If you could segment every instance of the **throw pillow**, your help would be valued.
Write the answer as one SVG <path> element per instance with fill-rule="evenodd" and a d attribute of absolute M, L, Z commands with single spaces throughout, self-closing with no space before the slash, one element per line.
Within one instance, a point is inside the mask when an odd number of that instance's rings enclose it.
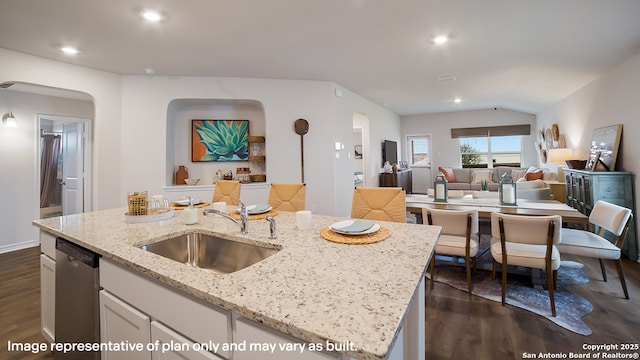
<path fill-rule="evenodd" d="M 439 168 L 438 166 L 438 170 L 443 173 L 445 177 L 448 182 L 455 183 L 456 181 L 453 170 L 452 168 L 445 168 L 440 166 Z"/>
<path fill-rule="evenodd" d="M 515 181 L 517 181 L 523 178 L 527 171 L 526 169 L 513 169 L 511 173 L 512 179 Z"/>
<path fill-rule="evenodd" d="M 543 172 L 541 169 L 534 167 L 530 167 L 527 171 L 524 176 L 527 181 L 538 180 L 542 179 L 543 177 Z"/>
<path fill-rule="evenodd" d="M 488 182 L 486 183 L 493 183 L 492 179 L 493 175 L 493 171 L 491 170 L 475 170 L 477 171 L 473 171 L 472 175 L 471 184 L 481 184 L 483 180 Z"/>

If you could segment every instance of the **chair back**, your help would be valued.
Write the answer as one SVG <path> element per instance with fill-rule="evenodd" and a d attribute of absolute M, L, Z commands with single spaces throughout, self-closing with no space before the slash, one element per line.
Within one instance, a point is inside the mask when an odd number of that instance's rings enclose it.
<path fill-rule="evenodd" d="M 353 218 L 374 220 L 400 222 L 406 223 L 406 214 L 405 193 L 402 188 L 388 187 L 359 187 L 354 190 L 352 203 L 351 216 Z"/>
<path fill-rule="evenodd" d="M 553 244 L 557 244 L 560 239 L 560 233 L 562 225 L 562 221 L 561 216 L 557 215 L 543 216 L 514 215 L 495 212 L 491 214 L 491 225 L 492 237 L 499 239 L 501 238 L 499 222 L 502 218 L 503 222 L 506 242 L 512 242 L 539 245 L 546 245 L 548 240 L 549 228 L 550 221 L 554 223 Z"/>
<path fill-rule="evenodd" d="M 617 236 L 620 236 L 628 224 L 632 214 L 630 209 L 600 200 L 597 200 L 589 217 L 589 221 L 593 224 L 605 229 Z"/>
<path fill-rule="evenodd" d="M 225 202 L 229 205 L 239 205 L 241 185 L 239 181 L 231 180 L 218 180 L 215 184 L 214 192 L 212 202 Z"/>
<path fill-rule="evenodd" d="M 268 199 L 268 203 L 272 208 L 276 210 L 294 212 L 306 209 L 305 208 L 306 188 L 304 183 L 272 183 L 270 189 Z"/>
<path fill-rule="evenodd" d="M 470 233 L 472 236 L 478 233 L 479 229 L 478 213 L 477 210 L 454 210 L 432 209 L 422 208 L 423 218 L 423 223 L 427 223 L 430 225 L 437 225 L 442 227 L 442 234 L 458 236 L 466 236 L 468 216 L 471 215 L 471 226 Z"/>

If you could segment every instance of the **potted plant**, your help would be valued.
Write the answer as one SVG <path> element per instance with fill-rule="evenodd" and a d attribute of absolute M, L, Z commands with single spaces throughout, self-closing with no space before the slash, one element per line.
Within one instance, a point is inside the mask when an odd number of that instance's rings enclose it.
<path fill-rule="evenodd" d="M 488 181 L 486 180 L 482 180 L 481 183 L 481 191 L 488 191 Z"/>

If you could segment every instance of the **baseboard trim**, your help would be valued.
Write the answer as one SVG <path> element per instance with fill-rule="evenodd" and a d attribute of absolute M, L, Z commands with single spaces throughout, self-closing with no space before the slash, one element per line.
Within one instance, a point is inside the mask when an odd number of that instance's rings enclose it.
<path fill-rule="evenodd" d="M 11 244 L 0 246 L 0 254 L 28 248 L 37 246 L 39 245 L 36 240 L 32 240 L 30 241 L 26 241 L 24 242 Z"/>

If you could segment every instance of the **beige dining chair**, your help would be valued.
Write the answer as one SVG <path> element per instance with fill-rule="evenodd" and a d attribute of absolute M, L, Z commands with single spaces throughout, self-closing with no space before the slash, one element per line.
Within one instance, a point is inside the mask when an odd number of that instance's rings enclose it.
<path fill-rule="evenodd" d="M 241 185 L 239 181 L 231 180 L 218 180 L 215 184 L 214 192 L 212 202 L 225 202 L 229 205 L 238 205 L 240 198 Z"/>
<path fill-rule="evenodd" d="M 442 230 L 435 249 L 435 254 L 430 263 L 430 289 L 433 289 L 435 270 L 436 255 L 443 255 L 452 256 L 457 258 L 461 257 L 465 259 L 468 290 L 470 296 L 472 292 L 471 277 L 471 261 L 476 272 L 476 257 L 479 247 L 479 229 L 478 212 L 475 210 L 454 210 L 434 209 L 422 208 L 423 219 L 427 219 L 428 225 L 434 225 L 441 226 Z"/>
<path fill-rule="evenodd" d="M 560 253 L 556 246 L 559 242 L 562 219 L 559 215 L 543 216 L 532 216 L 514 215 L 499 213 L 492 213 L 491 220 L 492 236 L 490 249 L 493 259 L 493 267 L 492 278 L 495 278 L 497 263 L 501 263 L 502 281 L 502 305 L 505 305 L 507 272 L 510 265 L 540 269 L 545 271 L 552 312 L 552 316 L 556 317 L 556 311 L 554 295 L 554 291 L 557 281 L 557 271 L 561 264 Z"/>
<path fill-rule="evenodd" d="M 297 212 L 295 211 L 305 210 L 306 187 L 304 183 L 271 183 L 268 199 L 268 203 L 273 209 L 282 211 Z"/>
<path fill-rule="evenodd" d="M 597 233 L 582 230 L 563 228 L 561 234 L 561 242 L 557 245 L 561 254 L 568 254 L 599 259 L 603 280 L 607 281 L 606 271 L 603 259 L 614 260 L 626 300 L 630 298 L 629 297 L 621 261 L 621 249 L 625 241 L 633 216 L 630 209 L 600 200 L 595 203 L 589 217 L 590 229 L 594 226 L 598 227 Z M 615 244 L 611 242 L 604 237 L 606 232 L 610 232 L 616 237 Z"/>
<path fill-rule="evenodd" d="M 406 212 L 405 193 L 402 188 L 390 187 L 359 187 L 354 189 L 352 202 L 351 217 L 353 218 L 374 220 L 400 222 L 406 222 Z"/>

